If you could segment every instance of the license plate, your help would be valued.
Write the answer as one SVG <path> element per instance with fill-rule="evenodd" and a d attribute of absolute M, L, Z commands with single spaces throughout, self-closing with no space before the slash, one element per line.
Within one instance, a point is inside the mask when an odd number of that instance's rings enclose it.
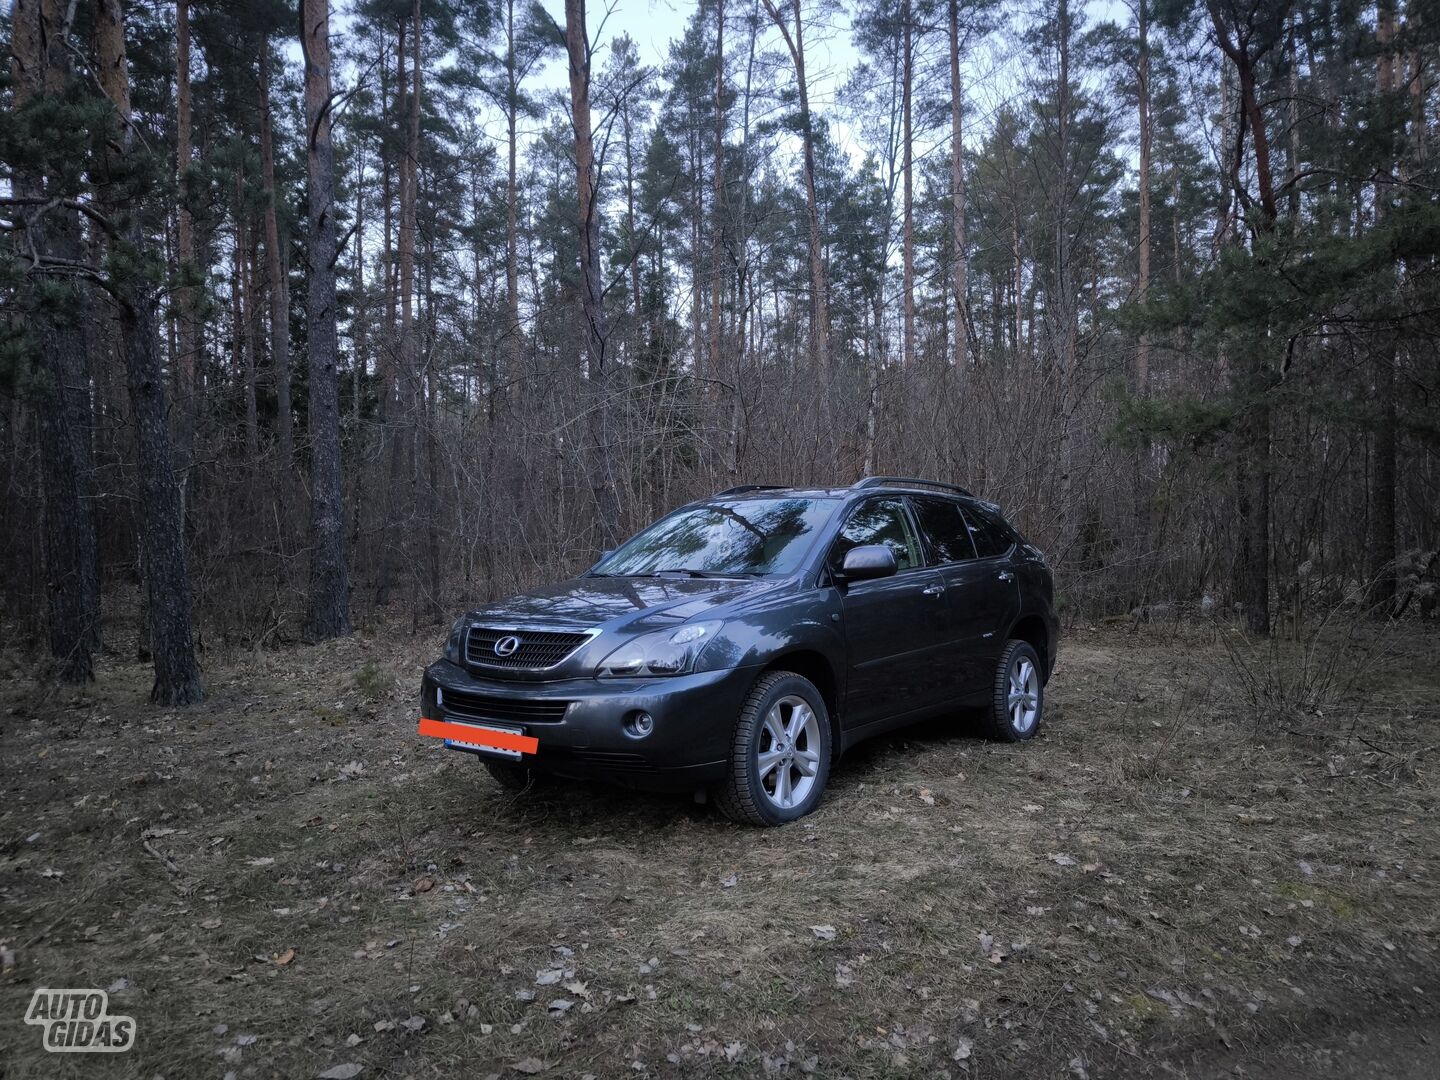
<path fill-rule="evenodd" d="M 490 754 L 514 760 L 526 753 L 535 754 L 539 747 L 539 739 L 525 734 L 522 728 L 466 722 L 434 720 L 421 716 L 418 725 L 418 734 L 443 740 L 448 747 Z"/>
<path fill-rule="evenodd" d="M 523 757 L 521 751 L 483 743 L 446 738 L 443 743 L 448 747 L 484 753 L 514 760 L 519 760 Z M 475 729 L 478 737 L 480 732 L 492 732 L 513 735 L 523 735 L 522 729 L 465 723 L 459 726 Z"/>

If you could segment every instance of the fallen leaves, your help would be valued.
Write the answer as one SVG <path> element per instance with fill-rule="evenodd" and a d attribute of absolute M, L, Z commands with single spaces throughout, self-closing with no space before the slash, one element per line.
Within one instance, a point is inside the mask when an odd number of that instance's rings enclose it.
<path fill-rule="evenodd" d="M 280 953 L 276 954 L 272 954 L 271 961 L 278 967 L 283 967 L 288 965 L 295 959 L 296 951 L 293 947 L 287 949 Z"/>
<path fill-rule="evenodd" d="M 317 1080 L 352 1080 L 360 1074 L 363 1069 L 363 1065 L 356 1063 L 344 1063 L 330 1068 L 318 1074 Z"/>
<path fill-rule="evenodd" d="M 827 925 L 812 925 L 809 928 L 818 940 L 829 941 L 836 939 L 837 931 L 834 926 L 826 924 Z"/>
<path fill-rule="evenodd" d="M 521 1074 L 534 1075 L 548 1069 L 549 1065 L 534 1057 L 528 1057 L 511 1064 L 510 1069 Z"/>
<path fill-rule="evenodd" d="M 993 936 L 988 932 L 981 930 L 978 934 L 979 951 L 990 964 L 998 966 L 1008 957 L 1009 953 L 1003 948 L 997 944 Z"/>

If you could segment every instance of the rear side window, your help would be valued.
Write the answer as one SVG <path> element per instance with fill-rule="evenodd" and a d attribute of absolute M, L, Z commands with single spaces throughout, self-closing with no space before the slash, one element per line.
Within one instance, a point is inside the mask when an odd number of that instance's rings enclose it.
<path fill-rule="evenodd" d="M 963 510 L 979 558 L 988 558 L 1003 555 L 1008 551 L 1014 542 L 1014 534 L 1000 517 L 985 508 L 969 504 Z"/>
<path fill-rule="evenodd" d="M 942 564 L 974 559 L 976 553 L 958 503 L 942 498 L 915 496 L 912 501 L 921 530 L 927 541 L 936 563 Z"/>
<path fill-rule="evenodd" d="M 919 565 L 918 544 L 900 499 L 886 498 L 866 501 L 852 513 L 836 540 L 831 552 L 831 565 L 838 568 L 849 550 L 861 545 L 885 545 L 894 553 L 898 569 L 903 570 Z"/>

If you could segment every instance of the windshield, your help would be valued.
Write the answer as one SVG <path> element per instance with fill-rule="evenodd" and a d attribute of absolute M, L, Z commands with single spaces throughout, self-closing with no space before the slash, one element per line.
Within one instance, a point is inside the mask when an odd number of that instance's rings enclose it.
<path fill-rule="evenodd" d="M 797 569 L 818 532 L 836 505 L 833 499 L 792 497 L 719 501 L 700 507 L 685 509 L 660 520 L 601 561 L 591 573 L 600 576 L 649 576 L 668 572 L 701 576 L 785 575 Z"/>

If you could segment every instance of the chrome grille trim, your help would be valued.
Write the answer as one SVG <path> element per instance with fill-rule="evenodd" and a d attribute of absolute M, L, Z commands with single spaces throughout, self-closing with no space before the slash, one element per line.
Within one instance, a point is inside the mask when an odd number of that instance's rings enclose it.
<path fill-rule="evenodd" d="M 490 625 L 477 625 L 467 628 L 465 644 L 465 662 L 471 666 L 497 670 L 538 672 L 550 670 L 560 665 L 599 633 L 598 629 L 576 631 Z M 519 644 L 508 656 L 495 653 L 495 644 L 507 637 L 518 638 Z"/>

